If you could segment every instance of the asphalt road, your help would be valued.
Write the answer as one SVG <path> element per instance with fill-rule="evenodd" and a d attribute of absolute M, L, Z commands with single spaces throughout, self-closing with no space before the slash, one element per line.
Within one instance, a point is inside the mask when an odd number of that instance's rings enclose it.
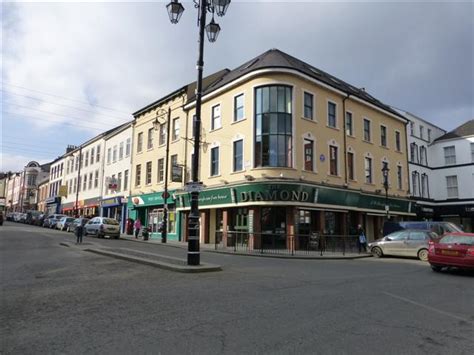
<path fill-rule="evenodd" d="M 472 273 L 453 272 L 433 273 L 425 262 L 407 259 L 313 260 L 291 260 L 237 256 L 202 252 L 202 261 L 223 265 L 224 271 L 205 274 L 181 274 L 59 246 L 60 241 L 73 241 L 72 234 L 6 222 L 0 230 L 1 286 L 0 333 L 2 354 L 77 354 L 81 353 L 124 354 L 340 354 L 474 354 L 474 278 Z M 185 250 L 164 246 L 122 241 L 85 238 L 85 242 L 130 248 L 174 256 L 185 256 Z"/>

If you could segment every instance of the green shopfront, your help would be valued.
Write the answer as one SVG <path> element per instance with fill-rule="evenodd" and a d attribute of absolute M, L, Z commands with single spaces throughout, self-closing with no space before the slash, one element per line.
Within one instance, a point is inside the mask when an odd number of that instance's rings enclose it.
<path fill-rule="evenodd" d="M 380 235 L 386 215 L 386 203 L 388 204 L 390 218 L 397 220 L 408 219 L 415 215 L 412 211 L 412 202 L 402 198 L 388 198 L 386 201 L 385 196 L 358 191 L 311 184 L 280 181 L 270 182 L 265 181 L 204 190 L 200 193 L 199 202 L 200 213 L 201 243 L 214 243 L 217 234 L 225 243 L 227 234 L 232 231 L 276 235 L 281 235 L 280 241 L 281 247 L 285 247 L 287 235 L 305 235 L 313 233 L 328 235 L 355 235 L 358 223 L 363 225 L 369 240 L 377 239 Z M 183 227 L 181 231 L 181 240 L 187 240 L 187 218 L 190 207 L 189 193 L 176 193 L 176 209 L 179 213 L 179 218 Z"/>
<path fill-rule="evenodd" d="M 161 234 L 158 229 L 163 220 L 164 200 L 162 196 L 162 192 L 131 196 L 128 200 L 128 207 L 129 213 L 128 217 L 135 221 L 138 217 L 143 225 L 151 228 L 151 233 L 150 237 L 153 239 L 161 238 Z M 180 236 L 179 232 L 180 228 L 180 224 L 176 212 L 175 201 L 172 197 L 168 197 L 168 240 L 180 240 Z M 174 191 L 170 191 L 170 196 L 174 196 Z"/>

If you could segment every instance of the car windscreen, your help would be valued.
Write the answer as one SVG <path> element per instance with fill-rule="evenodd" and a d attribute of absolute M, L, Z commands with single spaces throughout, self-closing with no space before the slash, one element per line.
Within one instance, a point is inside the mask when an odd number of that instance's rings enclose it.
<path fill-rule="evenodd" d="M 116 220 L 107 218 L 104 218 L 103 221 L 104 224 L 111 225 L 117 225 L 119 224 Z"/>
<path fill-rule="evenodd" d="M 462 231 L 459 227 L 452 223 L 446 222 L 448 223 L 442 223 L 441 225 L 441 229 L 445 232 L 449 233 L 456 232 L 462 232 Z"/>
<path fill-rule="evenodd" d="M 447 235 L 440 239 L 439 244 L 449 244 L 468 245 L 473 245 L 474 247 L 474 237 L 468 236 L 448 235 Z"/>

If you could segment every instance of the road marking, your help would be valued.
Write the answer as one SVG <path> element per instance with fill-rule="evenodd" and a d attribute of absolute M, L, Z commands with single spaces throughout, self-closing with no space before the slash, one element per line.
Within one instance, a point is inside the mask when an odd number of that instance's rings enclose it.
<path fill-rule="evenodd" d="M 454 314 L 437 309 L 417 302 L 404 297 L 400 296 L 387 292 L 381 292 L 383 293 L 394 298 L 398 299 L 411 304 L 430 310 L 446 316 L 460 320 L 469 323 L 474 323 L 470 320 L 460 317 Z"/>

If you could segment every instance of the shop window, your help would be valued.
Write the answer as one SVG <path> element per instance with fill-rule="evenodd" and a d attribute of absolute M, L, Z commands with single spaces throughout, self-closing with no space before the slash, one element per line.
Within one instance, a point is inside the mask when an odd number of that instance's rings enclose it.
<path fill-rule="evenodd" d="M 223 231 L 223 210 L 218 208 L 218 209 L 214 210 L 216 211 L 216 221 L 215 219 L 216 224 L 215 227 L 217 232 L 218 231 Z"/>
<path fill-rule="evenodd" d="M 336 214 L 335 212 L 331 212 L 325 211 L 327 212 L 324 212 L 325 221 L 325 225 L 324 234 L 329 235 L 334 235 L 337 233 L 336 222 Z"/>

